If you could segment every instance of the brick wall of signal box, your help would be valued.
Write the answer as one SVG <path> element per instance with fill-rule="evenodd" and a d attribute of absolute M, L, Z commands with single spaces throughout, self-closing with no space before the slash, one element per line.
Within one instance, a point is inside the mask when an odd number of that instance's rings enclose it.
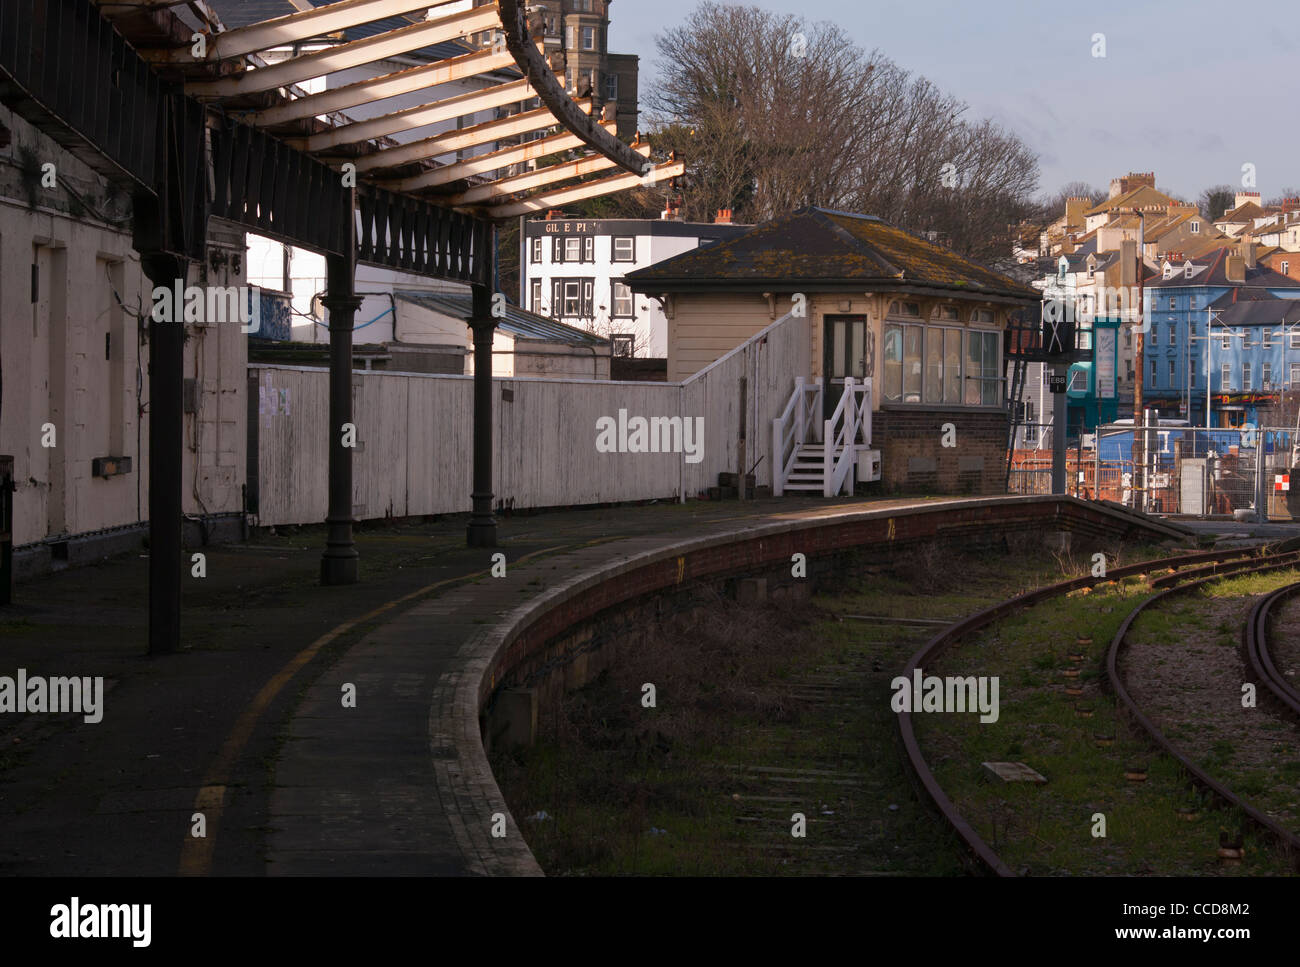
<path fill-rule="evenodd" d="M 963 411 L 899 408 L 882 410 L 873 414 L 872 445 L 881 451 L 883 484 L 886 490 L 913 493 L 995 495 L 1005 493 L 1006 450 L 1009 428 L 1007 413 L 1003 410 Z M 956 428 L 956 447 L 942 447 L 943 425 L 951 422 Z"/>

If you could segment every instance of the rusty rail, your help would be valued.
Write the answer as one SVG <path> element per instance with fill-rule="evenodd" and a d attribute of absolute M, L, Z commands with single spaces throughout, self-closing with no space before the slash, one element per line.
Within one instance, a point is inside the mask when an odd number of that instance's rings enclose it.
<path fill-rule="evenodd" d="M 914 671 L 940 656 L 967 635 L 1021 609 L 1078 589 L 1168 568 L 1229 561 L 1240 557 L 1254 562 L 1262 555 L 1281 549 L 1287 544 L 1273 544 L 1260 548 L 1254 547 L 1215 552 L 1202 552 L 1142 562 L 1110 570 L 1102 577 L 1083 576 L 1027 592 L 978 612 L 953 624 L 941 631 L 912 656 L 900 674 L 910 679 Z M 946 795 L 922 754 L 915 736 L 910 712 L 898 712 L 899 733 L 913 775 L 944 818 L 987 872 L 1008 877 L 1015 875 L 970 825 Z"/>
<path fill-rule="evenodd" d="M 1284 705 L 1295 715 L 1300 716 L 1300 692 L 1295 689 L 1276 668 L 1268 647 L 1268 624 L 1271 610 L 1275 604 L 1300 592 L 1300 583 L 1295 583 L 1273 591 L 1264 597 L 1253 607 L 1243 631 L 1243 645 L 1247 660 L 1255 674 Z"/>
<path fill-rule="evenodd" d="M 1300 563 L 1300 551 L 1288 551 L 1280 554 L 1274 551 L 1264 550 L 1260 554 L 1241 560 L 1229 560 L 1157 578 L 1151 582 L 1152 588 L 1171 588 L 1189 579 L 1209 579 L 1228 576 L 1238 572 L 1250 570 L 1252 564 L 1268 556 L 1275 564 L 1289 563 Z"/>
<path fill-rule="evenodd" d="M 1139 604 L 1124 620 L 1112 641 L 1107 656 L 1107 677 L 1124 711 L 1136 721 L 1161 750 L 1177 761 L 1198 786 L 1208 790 L 1221 803 L 1239 809 L 1254 826 L 1269 836 L 1285 850 L 1294 863 L 1300 864 L 1300 837 L 1283 827 L 1270 817 L 1251 806 L 1197 765 L 1163 734 L 1160 730 L 1139 708 L 1126 688 L 1118 671 L 1118 656 L 1131 626 L 1146 608 L 1168 597 L 1202 587 L 1226 576 L 1222 573 L 1167 589 Z M 1243 574 L 1263 573 L 1296 566 L 1295 553 L 1278 554 L 1270 563 L 1236 572 Z M 1256 615 L 1260 608 L 1257 604 L 1247 623 L 1246 635 L 1256 627 Z M 1277 600 L 1278 593 L 1274 592 L 1265 599 Z M 1262 615 L 1267 617 L 1267 608 Z"/>

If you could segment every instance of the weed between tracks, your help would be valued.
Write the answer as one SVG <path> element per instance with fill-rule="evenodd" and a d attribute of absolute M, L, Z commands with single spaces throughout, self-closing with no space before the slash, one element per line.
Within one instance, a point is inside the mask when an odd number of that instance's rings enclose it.
<path fill-rule="evenodd" d="M 921 643 L 938 629 L 849 619 L 848 615 L 954 619 L 1062 576 L 1060 562 L 1025 539 L 1011 553 L 968 556 L 924 548 L 902 555 L 893 566 L 798 610 L 744 609 L 721 599 L 697 617 L 665 627 L 657 642 L 621 659 L 614 668 L 543 715 L 541 740 L 534 749 L 492 754 L 492 768 L 538 862 L 550 874 L 601 875 L 636 874 L 729 875 L 803 874 L 956 875 L 963 871 L 957 845 L 929 806 L 918 801 L 902 761 L 889 683 Z M 655 683 L 658 708 L 641 708 L 642 683 Z M 800 811 L 807 818 L 807 837 L 793 838 L 791 816 Z"/>
<path fill-rule="evenodd" d="M 1114 697 L 1101 690 L 1106 652 L 1122 621 L 1151 591 L 1135 578 L 1034 606 L 977 634 L 946 656 L 935 674 L 1001 676 L 1001 716 L 996 723 L 980 724 L 974 715 L 914 715 L 918 736 L 938 779 L 972 825 L 1013 870 L 1034 875 L 1091 875 L 1284 874 L 1291 868 L 1272 848 L 1247 836 L 1247 860 L 1241 867 L 1221 867 L 1216 855 L 1221 827 L 1235 834 L 1241 827 L 1240 816 L 1208 809 L 1193 796 L 1175 761 L 1158 753 L 1136 729 L 1130 732 L 1116 722 Z M 1044 786 L 1001 782 L 988 776 L 983 761 L 1022 761 L 1049 779 Z M 1127 769 L 1145 767 L 1147 779 L 1139 783 L 1124 778 Z M 1105 837 L 1093 837 L 1097 813 L 1105 817 Z M 1064 687 L 1073 680 L 1083 688 L 1080 696 L 1067 695 Z M 1190 617 L 1204 625 L 1213 624 L 1214 617 L 1197 613 Z M 1081 673 L 1071 681 L 1062 673 L 1077 666 Z M 1070 653 L 1084 653 L 1083 662 L 1069 661 Z M 1091 637 L 1091 644 L 1079 645 L 1078 636 Z"/>

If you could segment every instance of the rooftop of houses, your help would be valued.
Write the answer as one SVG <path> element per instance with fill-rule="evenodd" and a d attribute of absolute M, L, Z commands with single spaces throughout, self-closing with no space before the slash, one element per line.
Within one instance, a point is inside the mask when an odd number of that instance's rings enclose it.
<path fill-rule="evenodd" d="M 1173 242 L 1178 248 L 1165 251 L 1156 251 L 1159 259 L 1181 262 L 1186 258 L 1195 259 L 1209 255 L 1225 247 L 1231 240 L 1216 232 L 1200 237 L 1186 237 Z"/>
<path fill-rule="evenodd" d="M 1250 267 L 1242 265 L 1242 280 L 1233 280 L 1228 278 L 1228 263 L 1230 258 L 1241 258 L 1236 247 L 1221 247 L 1211 252 L 1194 258 L 1179 260 L 1169 259 L 1173 274 L 1168 278 L 1164 277 L 1163 268 L 1147 276 L 1144 281 L 1147 286 L 1161 288 L 1195 286 L 1243 286 L 1263 288 L 1300 288 L 1300 280 L 1292 279 L 1261 265 Z M 1187 262 L 1191 263 L 1190 273 L 1184 266 Z"/>
<path fill-rule="evenodd" d="M 1253 202 L 1246 202 L 1224 213 L 1222 217 L 1214 220 L 1217 222 L 1253 224 L 1255 219 L 1264 218 L 1269 214 L 1265 209 Z"/>
<path fill-rule="evenodd" d="M 1286 299 L 1275 297 L 1268 293 L 1252 293 L 1232 302 L 1237 293 L 1235 289 L 1211 303 L 1210 309 L 1220 309 L 1219 322 L 1228 326 L 1247 325 L 1292 325 L 1300 322 L 1300 299 Z"/>
<path fill-rule="evenodd" d="M 567 325 L 507 302 L 502 317 L 498 319 L 498 328 L 518 338 L 595 347 L 608 346 L 608 340 L 585 330 Z M 472 314 L 472 296 L 468 293 L 435 293 L 419 291 L 400 290 L 394 292 L 394 298 L 455 318 L 469 319 Z"/>
<path fill-rule="evenodd" d="M 874 217 L 812 207 L 763 223 L 738 236 L 675 257 L 626 275 L 626 280 L 635 291 L 662 291 L 665 285 L 675 289 L 716 290 L 780 286 L 806 286 L 811 289 L 846 286 L 874 288 L 954 290 L 1009 300 L 1039 300 L 1039 293 L 1004 275 Z"/>
<path fill-rule="evenodd" d="M 1143 184 L 1128 191 L 1107 199 L 1086 211 L 1084 216 L 1092 216 L 1129 208 L 1156 209 L 1168 210 L 1168 206 L 1178 204 L 1177 200 L 1153 187 Z"/>
<path fill-rule="evenodd" d="M 1256 237 L 1269 234 L 1274 234 L 1288 229 L 1300 223 L 1300 211 L 1288 211 L 1277 213 L 1270 213 L 1264 222 L 1244 231 L 1243 236 L 1250 235 Z"/>

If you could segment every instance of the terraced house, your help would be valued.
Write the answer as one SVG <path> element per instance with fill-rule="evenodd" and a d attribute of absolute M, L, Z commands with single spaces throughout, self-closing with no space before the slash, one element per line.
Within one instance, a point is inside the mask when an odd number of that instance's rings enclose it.
<path fill-rule="evenodd" d="M 820 411 L 800 417 L 803 423 L 833 418 L 849 387 L 871 380 L 870 408 L 863 408 L 887 487 L 952 492 L 1002 492 L 1008 427 L 1002 336 L 1010 311 L 1025 308 L 1037 313 L 1041 295 L 1029 287 L 871 216 L 808 208 L 758 226 L 741 235 L 628 274 L 630 289 L 662 301 L 668 321 L 668 379 L 685 380 L 781 320 L 806 328 L 796 357 L 782 360 L 790 379 L 822 384 Z M 956 432 L 944 443 L 942 430 L 949 423 Z M 792 461 L 774 442 L 778 460 Z M 773 467 L 778 476 L 789 468 Z"/>
<path fill-rule="evenodd" d="M 1151 325 L 1145 341 L 1146 396 L 1163 417 L 1184 417 L 1203 424 L 1206 419 L 1207 380 L 1211 398 L 1210 417 L 1211 425 L 1234 427 L 1249 422 L 1259 425 L 1273 394 L 1294 385 L 1292 363 L 1300 363 L 1300 341 L 1293 340 L 1295 315 L 1289 302 L 1300 298 L 1300 282 L 1256 263 L 1256 246 L 1247 239 L 1198 258 L 1167 257 L 1145 283 L 1146 313 Z"/>

